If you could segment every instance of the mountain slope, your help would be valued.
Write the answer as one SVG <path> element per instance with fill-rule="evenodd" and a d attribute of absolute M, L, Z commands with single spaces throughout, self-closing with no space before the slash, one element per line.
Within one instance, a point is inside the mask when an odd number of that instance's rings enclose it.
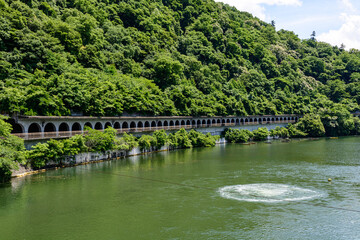
<path fill-rule="evenodd" d="M 233 115 L 294 113 L 335 112 L 342 108 L 345 112 L 358 110 L 360 101 L 360 52 L 356 50 L 347 51 L 313 39 L 301 40 L 292 32 L 281 30 L 277 32 L 273 26 L 236 9 L 210 0 L 139 0 L 56 0 L 26 0 L 20 1 L 0 0 L 0 112 L 33 115 L 69 115 L 73 112 L 97 116 L 115 116 L 125 114 L 160 115 Z"/>

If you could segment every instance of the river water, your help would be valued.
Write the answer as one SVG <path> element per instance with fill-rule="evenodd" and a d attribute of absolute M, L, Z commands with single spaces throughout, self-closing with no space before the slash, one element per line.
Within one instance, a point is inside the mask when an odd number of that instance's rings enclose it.
<path fill-rule="evenodd" d="M 182 239 L 356 239 L 360 239 L 360 137 L 349 137 L 337 139 L 275 141 L 271 144 L 261 143 L 250 145 L 230 144 L 217 146 L 213 148 L 189 149 L 138 156 L 124 159 L 57 170 L 14 180 L 11 185 L 0 186 L 0 239 Z M 328 183 L 328 178 L 332 178 L 332 184 Z"/>

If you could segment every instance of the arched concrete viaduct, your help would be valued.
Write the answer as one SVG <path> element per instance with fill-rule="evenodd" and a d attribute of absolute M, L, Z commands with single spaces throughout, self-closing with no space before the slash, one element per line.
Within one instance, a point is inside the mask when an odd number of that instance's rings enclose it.
<path fill-rule="evenodd" d="M 39 116 L 21 116 L 16 119 L 9 120 L 14 128 L 12 133 L 21 136 L 28 134 L 33 136 L 38 135 L 56 137 L 69 136 L 83 133 L 88 128 L 100 130 L 104 130 L 108 127 L 114 127 L 119 133 L 126 132 L 133 132 L 154 131 L 160 129 L 170 130 L 184 128 L 188 129 L 195 128 L 232 127 L 230 126 L 253 125 L 260 125 L 276 123 L 288 123 L 297 121 L 300 116 L 296 115 L 265 115 L 261 116 L 229 116 L 219 117 L 221 116 L 211 117 L 171 116 L 147 117 L 91 117 L 79 116 L 57 117 L 53 116 L 49 117 Z"/>

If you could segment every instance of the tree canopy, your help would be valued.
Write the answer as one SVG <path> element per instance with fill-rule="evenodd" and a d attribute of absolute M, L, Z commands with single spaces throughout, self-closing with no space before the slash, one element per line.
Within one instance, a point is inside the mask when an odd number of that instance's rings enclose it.
<path fill-rule="evenodd" d="M 91 0 L 87 1 L 81 0 L 0 0 L 0 112 L 33 115 L 69 115 L 73 113 L 96 116 L 117 116 L 125 114 L 160 115 L 232 115 L 293 113 L 297 114 L 316 113 L 320 110 L 328 113 L 337 111 L 339 105 L 348 112 L 359 110 L 360 96 L 360 51 L 354 49 L 347 51 L 340 47 L 317 41 L 314 34 L 311 39 L 301 40 L 295 33 L 284 30 L 276 31 L 273 23 L 266 23 L 245 12 L 241 12 L 232 7 L 209 0 Z"/>

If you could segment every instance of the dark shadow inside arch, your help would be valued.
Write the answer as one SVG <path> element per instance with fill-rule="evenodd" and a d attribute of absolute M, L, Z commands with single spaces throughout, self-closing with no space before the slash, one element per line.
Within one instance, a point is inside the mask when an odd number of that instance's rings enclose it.
<path fill-rule="evenodd" d="M 125 129 L 129 128 L 129 126 L 127 122 L 125 122 L 122 124 L 122 128 Z"/>
<path fill-rule="evenodd" d="M 41 132 L 41 128 L 39 124 L 35 123 L 32 123 L 29 127 L 28 132 L 31 133 Z"/>
<path fill-rule="evenodd" d="M 116 129 L 120 129 L 121 127 L 119 122 L 115 122 L 114 125 L 115 130 Z"/>
<path fill-rule="evenodd" d="M 56 128 L 54 124 L 52 123 L 48 123 L 45 125 L 44 132 L 56 132 Z"/>
<path fill-rule="evenodd" d="M 91 123 L 90 122 L 86 122 L 84 126 L 84 129 L 86 127 L 90 127 L 92 130 L 93 127 Z"/>
<path fill-rule="evenodd" d="M 109 127 L 112 127 L 112 124 L 110 122 L 106 122 L 105 125 L 105 129 Z"/>
<path fill-rule="evenodd" d="M 99 122 L 98 121 L 95 125 L 95 129 L 98 130 L 102 130 L 103 128 L 102 124 Z"/>
<path fill-rule="evenodd" d="M 69 131 L 70 129 L 69 130 L 69 125 L 66 123 L 61 123 L 59 127 L 59 131 L 62 132 Z"/>
<path fill-rule="evenodd" d="M 81 131 L 82 130 L 81 127 L 80 123 L 76 122 L 72 125 L 72 131 Z"/>
<path fill-rule="evenodd" d="M 5 121 L 9 123 L 10 123 L 12 127 L 12 129 L 11 133 L 23 133 L 25 132 L 25 128 L 23 127 L 24 126 L 18 123 L 16 123 L 14 119 L 9 119 Z"/>

